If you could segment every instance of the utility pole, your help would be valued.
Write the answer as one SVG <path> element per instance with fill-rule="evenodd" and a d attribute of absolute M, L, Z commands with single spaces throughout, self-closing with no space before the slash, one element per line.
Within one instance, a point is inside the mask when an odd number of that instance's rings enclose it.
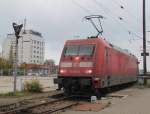
<path fill-rule="evenodd" d="M 146 83 L 147 69 L 147 63 L 146 58 L 147 54 L 146 49 L 146 16 L 145 11 L 146 13 L 145 9 L 146 11 L 145 5 L 146 3 L 145 2 L 147 1 L 143 0 L 143 75 L 145 76 L 144 83 L 145 85 Z"/>
<path fill-rule="evenodd" d="M 18 59 L 18 39 L 21 37 L 19 35 L 21 30 L 23 26 L 23 24 L 19 25 L 18 25 L 15 23 L 12 24 L 14 29 L 16 38 L 15 43 L 15 57 L 13 63 L 13 70 L 14 84 L 14 95 L 16 95 L 16 77 L 17 79 L 16 75 L 17 77 L 17 73 Z"/>

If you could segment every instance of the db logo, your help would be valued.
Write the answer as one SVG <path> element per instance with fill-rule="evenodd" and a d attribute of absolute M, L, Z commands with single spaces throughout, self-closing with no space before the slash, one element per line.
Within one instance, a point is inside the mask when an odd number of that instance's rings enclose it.
<path fill-rule="evenodd" d="M 79 67 L 79 63 L 75 62 L 77 63 L 73 63 L 73 67 Z"/>

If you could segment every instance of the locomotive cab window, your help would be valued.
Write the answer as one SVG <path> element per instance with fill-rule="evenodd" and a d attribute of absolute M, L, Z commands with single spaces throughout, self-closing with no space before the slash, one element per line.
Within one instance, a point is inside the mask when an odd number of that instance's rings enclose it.
<path fill-rule="evenodd" d="M 79 55 L 85 55 L 92 56 L 94 52 L 95 48 L 95 46 L 93 45 L 81 45 L 79 49 Z"/>
<path fill-rule="evenodd" d="M 64 55 L 67 56 L 72 56 L 81 55 L 92 56 L 94 54 L 95 46 L 96 45 L 69 45 L 70 46 L 66 46 L 64 49 Z"/>
<path fill-rule="evenodd" d="M 78 53 L 78 46 L 77 46 L 69 45 L 71 46 L 66 46 L 64 50 L 64 55 L 67 56 L 71 56 L 79 54 Z"/>

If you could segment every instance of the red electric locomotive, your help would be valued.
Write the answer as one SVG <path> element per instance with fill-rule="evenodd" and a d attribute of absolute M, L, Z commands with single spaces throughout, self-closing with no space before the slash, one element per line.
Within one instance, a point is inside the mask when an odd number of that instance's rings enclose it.
<path fill-rule="evenodd" d="M 69 95 L 70 94 L 78 94 L 91 93 L 96 95 L 99 96 L 102 89 L 104 89 L 110 87 L 127 83 L 134 82 L 137 80 L 137 76 L 139 72 L 138 67 L 138 59 L 133 55 L 127 51 L 119 48 L 109 43 L 105 40 L 97 37 L 98 38 L 92 38 L 76 40 L 70 40 L 66 41 L 61 57 L 60 61 L 59 66 L 58 78 L 54 79 L 54 83 L 57 83 L 59 86 L 59 88 L 63 88 L 65 93 Z"/>

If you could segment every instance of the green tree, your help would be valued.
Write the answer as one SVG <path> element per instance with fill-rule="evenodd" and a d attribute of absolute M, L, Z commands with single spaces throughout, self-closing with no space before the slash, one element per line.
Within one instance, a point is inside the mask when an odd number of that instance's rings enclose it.
<path fill-rule="evenodd" d="M 0 70 L 3 70 L 3 74 L 6 75 L 10 74 L 9 73 L 9 70 L 12 69 L 12 65 L 8 60 L 1 58 L 0 59 Z"/>

